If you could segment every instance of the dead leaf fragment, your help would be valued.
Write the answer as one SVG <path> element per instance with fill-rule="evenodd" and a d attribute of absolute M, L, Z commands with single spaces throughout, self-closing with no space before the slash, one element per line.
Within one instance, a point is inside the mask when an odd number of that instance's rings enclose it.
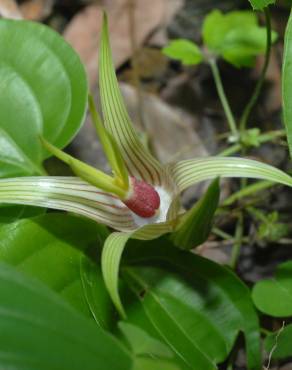
<path fill-rule="evenodd" d="M 151 94 L 142 93 L 142 111 L 143 121 L 146 131 L 149 136 L 153 150 L 157 156 L 159 160 L 163 163 L 189 158 L 206 156 L 208 152 L 195 132 L 193 128 L 194 124 L 194 118 L 178 109 L 172 107 L 157 97 Z M 138 100 L 136 90 L 132 87 L 123 83 L 120 86 L 128 111 L 135 124 L 139 119 L 138 108 Z"/>
<path fill-rule="evenodd" d="M 103 9 L 107 12 L 109 20 L 109 28 L 115 66 L 117 67 L 129 59 L 132 53 L 131 40 L 129 33 L 130 26 L 129 23 L 129 0 L 104 0 L 102 5 L 91 5 L 87 7 L 80 13 L 75 16 L 66 29 L 64 33 L 65 38 L 75 49 L 79 54 L 87 69 L 91 86 L 96 82 L 97 74 L 98 45 L 101 27 L 101 18 Z M 147 37 L 164 22 L 168 7 L 168 0 L 136 0 L 134 12 L 136 34 L 135 36 L 136 46 L 140 47 Z"/>
<path fill-rule="evenodd" d="M 51 14 L 54 2 L 54 0 L 30 0 L 25 2 L 20 5 L 20 9 L 22 13 L 24 18 L 28 20 L 39 21 L 40 21 L 46 18 Z"/>
<path fill-rule="evenodd" d="M 1 17 L 12 19 L 22 19 L 22 15 L 18 5 L 15 0 L 0 0 L 0 13 Z"/>

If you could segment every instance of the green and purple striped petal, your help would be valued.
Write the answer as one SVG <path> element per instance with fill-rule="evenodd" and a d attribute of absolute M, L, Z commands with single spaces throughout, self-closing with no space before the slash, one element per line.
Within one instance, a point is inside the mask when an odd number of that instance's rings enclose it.
<path fill-rule="evenodd" d="M 105 284 L 113 302 L 121 317 L 125 318 L 126 316 L 120 297 L 118 288 L 119 276 L 119 271 L 122 254 L 129 239 L 151 240 L 157 238 L 162 235 L 170 232 L 173 230 L 173 226 L 171 222 L 165 222 L 161 223 L 151 224 L 142 227 L 134 232 L 122 233 L 124 232 L 117 232 L 113 233 L 107 238 L 103 248 L 101 263 L 102 271 Z"/>
<path fill-rule="evenodd" d="M 292 178 L 282 171 L 270 165 L 257 161 L 243 158 L 217 157 L 207 157 L 205 158 L 185 160 L 174 164 L 169 164 L 169 169 L 180 192 L 197 183 L 206 180 L 213 179 L 217 177 L 244 178 L 250 178 L 266 180 L 292 187 Z"/>
<path fill-rule="evenodd" d="M 123 231 L 132 231 L 137 229 L 137 226 L 130 210 L 115 196 L 105 192 L 95 187 L 76 177 L 53 177 L 29 177 L 5 179 L 0 179 L 0 204 L 19 204 L 37 206 L 66 211 L 78 214 L 84 216 L 118 230 Z"/>
<path fill-rule="evenodd" d="M 163 166 L 154 158 L 140 141 L 133 127 L 125 106 L 119 87 L 112 59 L 110 47 L 107 19 L 105 14 L 103 24 L 100 47 L 99 66 L 99 83 L 102 109 L 105 127 L 117 142 L 125 161 L 130 174 L 135 177 L 140 178 L 150 184 L 157 185 L 164 184 L 165 174 Z"/>

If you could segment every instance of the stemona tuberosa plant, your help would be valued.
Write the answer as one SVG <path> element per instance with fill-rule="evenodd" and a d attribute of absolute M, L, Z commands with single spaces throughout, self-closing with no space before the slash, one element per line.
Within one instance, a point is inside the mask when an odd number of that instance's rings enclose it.
<path fill-rule="evenodd" d="M 68 164 L 77 177 L 34 176 L 9 178 L 0 180 L 0 204 L 18 204 L 44 207 L 76 213 L 108 226 L 117 231 L 110 234 L 104 243 L 101 260 L 103 277 L 111 298 L 122 317 L 126 317 L 118 291 L 118 276 L 121 257 L 128 239 L 152 240 L 167 233 L 178 248 L 189 249 L 203 242 L 207 235 L 206 224 L 209 227 L 218 202 L 219 193 L 217 177 L 244 177 L 268 180 L 292 187 L 292 178 L 280 170 L 264 163 L 237 157 L 213 157 L 189 159 L 175 163 L 162 164 L 158 162 L 144 145 L 140 142 L 127 113 L 119 88 L 113 64 L 109 40 L 107 19 L 104 15 L 101 38 L 99 64 L 99 83 L 103 120 L 99 115 L 94 105 L 93 99 L 89 96 L 89 107 L 92 119 L 112 171 L 112 175 L 106 174 L 70 156 L 51 143 L 46 135 L 34 139 L 40 141 L 46 150 Z M 214 179 L 202 200 L 187 212 L 180 206 L 180 194 L 189 187 L 199 182 Z M 13 21 L 7 21 L 13 27 Z"/>

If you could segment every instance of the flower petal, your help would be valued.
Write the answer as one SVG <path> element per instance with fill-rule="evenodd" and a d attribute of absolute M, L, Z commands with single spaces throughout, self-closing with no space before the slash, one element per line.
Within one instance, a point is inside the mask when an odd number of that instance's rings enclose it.
<path fill-rule="evenodd" d="M 106 193 L 99 189 L 83 181 L 77 177 L 21 177 L 23 178 L 0 179 L 0 204 L 20 204 L 45 207 L 54 209 L 63 210 L 79 214 L 116 229 L 123 231 L 132 231 L 137 228 L 130 211 L 118 198 L 111 194 Z"/>
<path fill-rule="evenodd" d="M 282 171 L 272 166 L 253 160 L 243 158 L 217 157 L 206 157 L 208 158 L 194 159 L 181 161 L 175 164 L 169 165 L 174 180 L 179 190 L 182 191 L 190 186 L 199 182 L 217 177 L 242 177 L 268 180 L 274 182 L 283 184 L 288 186 L 292 186 L 292 178 Z"/>
<path fill-rule="evenodd" d="M 108 131 L 114 138 L 119 146 L 129 171 L 132 176 L 140 178 L 149 183 L 155 185 L 160 185 L 162 182 L 162 175 L 164 171 L 162 166 L 149 152 L 140 141 L 133 127 L 125 106 L 122 97 L 117 80 L 111 54 L 106 15 L 104 17 L 101 41 L 99 63 L 99 79 L 101 102 L 105 126 Z"/>
<path fill-rule="evenodd" d="M 145 240 L 149 240 L 154 239 L 172 230 L 172 226 L 170 222 L 166 222 L 151 225 L 147 225 L 131 233 L 121 233 L 117 232 L 113 233 L 107 238 L 102 251 L 101 266 L 106 287 L 114 304 L 123 319 L 126 315 L 119 294 L 118 288 L 119 266 L 120 268 L 121 257 L 127 242 L 131 238 Z"/>

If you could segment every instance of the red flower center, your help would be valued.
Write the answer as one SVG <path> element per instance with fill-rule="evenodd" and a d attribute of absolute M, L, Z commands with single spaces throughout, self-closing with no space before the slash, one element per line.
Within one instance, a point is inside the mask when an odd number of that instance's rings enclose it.
<path fill-rule="evenodd" d="M 160 206 L 160 197 L 158 193 L 154 188 L 154 187 L 143 181 L 137 179 L 131 176 L 130 181 L 130 192 L 128 198 L 122 201 L 129 209 L 139 216 L 144 218 L 148 218 L 153 217 Z"/>

